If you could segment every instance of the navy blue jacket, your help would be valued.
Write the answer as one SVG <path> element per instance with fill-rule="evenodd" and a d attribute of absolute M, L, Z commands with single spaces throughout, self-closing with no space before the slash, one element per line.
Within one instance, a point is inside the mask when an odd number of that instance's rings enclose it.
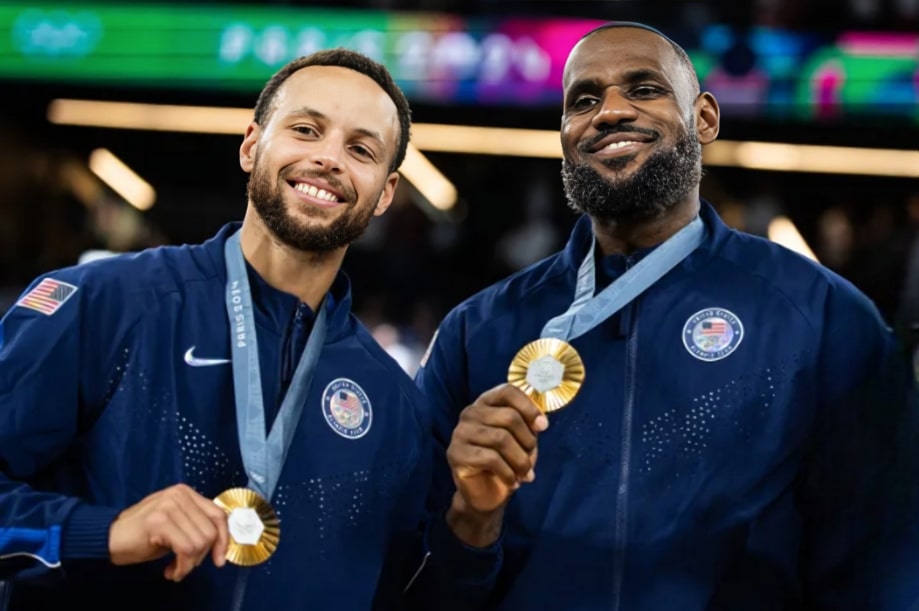
<path fill-rule="evenodd" d="M 0 579 L 12 580 L 11 609 L 58 609 L 85 602 L 97 609 L 229 609 L 243 570 L 231 565 L 216 570 L 208 559 L 180 584 L 167 583 L 161 573 L 168 559 L 131 567 L 113 567 L 108 561 L 108 527 L 119 511 L 158 490 L 183 481 L 209 499 L 227 488 L 246 485 L 238 444 L 231 365 L 229 328 L 224 302 L 226 275 L 222 246 L 237 225 L 230 225 L 202 245 L 159 248 L 56 271 L 36 281 L 0 323 Z M 306 403 L 272 503 L 280 518 L 282 536 L 276 552 L 266 563 L 249 569 L 242 610 L 395 608 L 404 586 L 402 564 L 416 543 L 430 471 L 430 425 L 417 388 L 350 312 L 350 287 L 341 273 L 330 291 L 327 335 Z M 314 313 L 294 297 L 272 289 L 250 269 L 267 420 L 273 420 L 309 333 Z M 330 399 L 343 380 L 360 398 L 362 415 L 340 424 L 329 411 Z"/>
<path fill-rule="evenodd" d="M 540 435 L 535 482 L 521 486 L 507 506 L 502 541 L 492 549 L 494 574 L 476 585 L 490 593 L 481 607 L 506 611 L 526 609 L 681 611 L 799 609 L 905 611 L 919 598 L 919 434 L 913 380 L 897 342 L 871 302 L 840 276 L 774 243 L 727 228 L 705 201 L 701 212 L 708 233 L 701 246 L 619 313 L 572 342 L 586 365 L 584 385 L 570 406 L 550 415 L 550 428 Z M 452 310 L 441 324 L 426 363 L 415 378 L 431 402 L 440 441 L 447 444 L 461 410 L 483 392 L 505 381 L 510 360 L 521 347 L 539 337 L 543 325 L 572 304 L 577 270 L 593 238 L 588 217 L 578 221 L 566 249 L 480 292 Z M 648 252 L 598 258 L 598 289 L 616 278 Z M 450 475 L 442 460 L 437 470 L 443 507 L 449 503 Z"/>

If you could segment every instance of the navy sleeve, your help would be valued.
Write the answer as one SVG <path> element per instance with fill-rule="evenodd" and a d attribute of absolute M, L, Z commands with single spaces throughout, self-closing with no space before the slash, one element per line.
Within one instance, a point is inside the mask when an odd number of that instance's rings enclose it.
<path fill-rule="evenodd" d="M 430 517 L 424 537 L 424 561 L 414 578 L 410 591 L 413 609 L 454 609 L 473 610 L 482 606 L 493 589 L 502 564 L 502 540 L 487 549 L 471 548 L 458 540 L 446 524 L 445 516 L 455 490 L 450 469 L 446 459 L 446 450 L 462 409 L 469 403 L 464 342 L 464 320 L 455 310 L 443 322 L 435 335 L 414 380 L 424 394 L 432 421 L 434 446 L 433 473 L 427 508 Z"/>
<path fill-rule="evenodd" d="M 831 288 L 824 314 L 824 329 L 817 375 L 820 401 L 815 435 L 800 482 L 798 500 L 805 521 L 801 557 L 804 574 L 804 596 L 807 609 L 841 611 L 867 609 L 874 611 L 907 611 L 919 600 L 919 406 L 916 399 L 915 381 L 904 350 L 871 303 L 845 282 Z"/>
<path fill-rule="evenodd" d="M 417 389 L 412 387 L 406 375 L 408 391 L 405 395 L 405 410 L 413 412 L 418 428 L 418 452 L 410 479 L 400 492 L 397 514 L 374 602 L 373 610 L 394 611 L 404 608 L 404 600 L 414 573 L 422 561 L 421 540 L 426 520 L 425 507 L 425 493 L 431 479 L 432 442 L 428 432 L 429 428 L 423 401 Z M 398 376 L 405 376 L 399 371 Z"/>
<path fill-rule="evenodd" d="M 80 396 L 83 331 L 84 291 L 77 280 L 65 274 L 57 273 L 35 281 L 0 322 L 0 577 L 25 570 L 40 572 L 60 567 L 62 558 L 108 558 L 108 529 L 118 511 L 112 508 L 88 506 L 77 499 L 35 487 L 33 482 L 64 454 L 79 432 L 81 423 Z"/>

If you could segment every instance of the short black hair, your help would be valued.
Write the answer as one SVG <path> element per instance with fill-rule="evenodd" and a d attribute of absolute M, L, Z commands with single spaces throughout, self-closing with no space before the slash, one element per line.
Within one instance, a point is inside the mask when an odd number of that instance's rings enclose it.
<path fill-rule="evenodd" d="M 691 85 L 693 88 L 693 97 L 697 97 L 700 92 L 700 86 L 698 74 L 687 52 L 678 44 L 659 30 L 651 26 L 639 22 L 621 21 L 613 21 L 597 27 L 583 35 L 579 40 L 582 41 L 601 31 L 616 28 L 628 27 L 642 29 L 654 33 L 669 43 L 677 55 L 680 62 L 687 71 L 691 77 Z"/>
<path fill-rule="evenodd" d="M 388 95 L 396 106 L 400 127 L 400 135 L 395 156 L 389 168 L 390 172 L 396 171 L 404 160 L 408 143 L 410 138 L 411 112 L 407 99 L 385 66 L 356 51 L 343 48 L 336 48 L 320 51 L 294 59 L 278 70 L 265 85 L 258 98 L 254 112 L 254 121 L 261 126 L 267 120 L 273 110 L 274 99 L 279 88 L 293 73 L 310 66 L 330 66 L 347 68 L 365 75 L 374 80 Z"/>

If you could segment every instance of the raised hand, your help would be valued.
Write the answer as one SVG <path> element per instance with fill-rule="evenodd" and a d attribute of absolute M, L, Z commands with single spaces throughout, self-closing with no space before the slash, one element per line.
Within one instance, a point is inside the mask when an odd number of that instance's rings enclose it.
<path fill-rule="evenodd" d="M 474 403 L 463 410 L 447 451 L 447 457 L 457 489 L 451 509 L 448 513 L 448 523 L 458 537 L 470 545 L 483 546 L 490 544 L 498 536 L 504 507 L 520 484 L 534 481 L 537 452 L 537 435 L 548 427 L 548 419 L 524 393 L 510 384 L 502 384 L 482 394 Z"/>

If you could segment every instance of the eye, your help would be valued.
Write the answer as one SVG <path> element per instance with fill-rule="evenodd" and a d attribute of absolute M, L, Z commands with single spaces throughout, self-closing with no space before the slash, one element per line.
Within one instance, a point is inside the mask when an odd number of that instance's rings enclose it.
<path fill-rule="evenodd" d="M 643 84 L 633 87 L 630 91 L 630 96 L 638 98 L 651 98 L 663 95 L 666 91 L 661 88 L 653 85 Z"/>
<path fill-rule="evenodd" d="M 356 143 L 349 147 L 353 154 L 364 161 L 376 162 L 377 158 L 377 151 L 373 148 L 364 144 Z"/>
<path fill-rule="evenodd" d="M 299 124 L 292 126 L 292 129 L 299 134 L 304 135 L 311 136 L 318 135 L 317 131 L 314 127 L 310 125 Z"/>
<path fill-rule="evenodd" d="M 597 104 L 599 100 L 596 96 L 590 95 L 582 94 L 574 97 L 569 105 L 569 109 L 574 110 L 581 110 L 589 108 Z"/>
<path fill-rule="evenodd" d="M 351 148 L 355 153 L 362 157 L 371 158 L 373 157 L 373 152 L 365 146 L 361 145 L 355 145 Z"/>

